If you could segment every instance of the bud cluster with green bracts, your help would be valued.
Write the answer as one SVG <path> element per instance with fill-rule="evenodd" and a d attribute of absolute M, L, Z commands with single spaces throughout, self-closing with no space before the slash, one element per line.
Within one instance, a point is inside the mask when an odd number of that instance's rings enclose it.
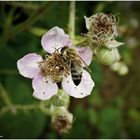
<path fill-rule="evenodd" d="M 118 36 L 118 24 L 114 15 L 110 14 L 100 13 L 98 13 L 89 17 L 84 16 L 86 25 L 86 27 L 88 31 L 85 35 L 86 40 L 93 51 L 95 56 L 94 56 L 93 60 L 95 60 L 100 63 L 106 65 L 111 65 L 114 63 L 119 61 L 121 57 L 117 48 L 125 43 L 116 41 L 116 37 Z"/>
<path fill-rule="evenodd" d="M 52 128 L 54 128 L 59 134 L 66 133 L 71 129 L 73 122 L 73 114 L 68 111 L 69 106 L 70 102 L 70 97 L 61 89 L 59 89 L 58 94 L 54 96 L 49 100 L 41 102 L 40 106 L 40 110 L 51 117 Z"/>
<path fill-rule="evenodd" d="M 68 109 L 70 101 L 70 97 L 61 89 L 59 90 L 57 95 L 52 97 L 51 100 L 50 113 L 52 122 L 52 126 L 59 134 L 66 133 L 71 129 L 73 122 L 73 114 L 68 111 Z"/>

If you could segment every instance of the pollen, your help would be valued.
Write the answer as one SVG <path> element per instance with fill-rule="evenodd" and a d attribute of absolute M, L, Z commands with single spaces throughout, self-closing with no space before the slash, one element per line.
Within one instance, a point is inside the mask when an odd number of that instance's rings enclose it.
<path fill-rule="evenodd" d="M 60 53 L 56 52 L 52 54 L 45 58 L 44 59 L 40 64 L 41 74 L 45 77 L 49 76 L 54 82 L 58 82 L 61 81 L 62 77 L 65 76 L 69 75 L 70 71 L 70 66 L 65 62 L 64 61 Z"/>

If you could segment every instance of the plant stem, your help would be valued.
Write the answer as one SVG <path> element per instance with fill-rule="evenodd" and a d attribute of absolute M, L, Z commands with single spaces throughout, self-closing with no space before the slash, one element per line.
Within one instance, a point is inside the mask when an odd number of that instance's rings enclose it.
<path fill-rule="evenodd" d="M 68 23 L 69 34 L 72 40 L 73 39 L 74 41 L 75 37 L 75 1 L 70 1 L 69 14 L 69 25 Z"/>
<path fill-rule="evenodd" d="M 10 96 L 8 96 L 6 91 L 2 85 L 1 83 L 0 85 L 0 89 L 1 97 L 2 97 L 4 101 L 7 106 L 8 109 L 11 110 L 11 111 L 14 115 L 16 112 L 16 110 L 13 105 L 9 97 Z"/>
<path fill-rule="evenodd" d="M 47 115 L 50 115 L 50 111 L 49 100 L 47 101 L 42 101 L 36 104 L 35 103 L 33 104 L 24 104 L 26 105 L 18 104 L 12 104 L 12 106 L 17 112 L 18 110 L 26 112 L 34 109 L 38 109 L 42 112 Z M 8 102 L 10 102 L 8 98 L 7 97 L 3 97 L 6 99 L 4 99 L 6 103 L 7 106 L 2 107 L 0 111 L 0 117 L 4 115 L 6 113 L 10 111 L 14 114 L 15 112 L 14 113 L 12 109 L 11 111 L 11 103 Z"/>
<path fill-rule="evenodd" d="M 50 8 L 55 4 L 57 3 L 55 2 L 56 3 L 52 2 L 45 2 L 43 5 L 39 6 L 39 8 L 35 11 L 33 11 L 33 12 L 26 21 L 25 21 L 20 24 L 15 26 L 13 30 L 13 32 L 18 33 L 23 31 L 27 29 L 33 25 L 37 20 L 44 16 L 44 15 L 49 9 Z"/>
<path fill-rule="evenodd" d="M 30 105 L 13 105 L 13 107 L 17 110 L 15 111 L 20 110 L 21 110 L 26 112 L 30 110 L 38 108 L 39 107 L 35 104 L 30 104 L 32 105 L 28 104 Z M 0 111 L 0 117 L 9 111 L 11 111 L 9 108 L 10 107 L 4 106 L 6 107 L 2 107 L 2 109 Z M 13 113 L 14 112 L 12 112 L 12 113 Z"/>

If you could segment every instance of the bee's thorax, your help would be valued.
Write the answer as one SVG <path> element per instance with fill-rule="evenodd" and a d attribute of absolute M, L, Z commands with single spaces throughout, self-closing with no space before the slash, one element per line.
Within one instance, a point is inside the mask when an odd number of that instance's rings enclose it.
<path fill-rule="evenodd" d="M 77 53 L 75 49 L 71 48 L 67 48 L 69 47 L 65 48 L 64 47 L 62 55 L 65 61 L 70 64 L 71 75 L 74 83 L 77 87 L 79 84 L 80 84 L 82 76 L 83 70 L 82 61 Z"/>

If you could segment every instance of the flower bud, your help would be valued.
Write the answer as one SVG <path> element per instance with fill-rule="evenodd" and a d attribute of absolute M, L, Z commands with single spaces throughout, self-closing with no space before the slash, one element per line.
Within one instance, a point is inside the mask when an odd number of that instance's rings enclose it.
<path fill-rule="evenodd" d="M 115 48 L 111 49 L 111 50 L 104 47 L 101 47 L 97 49 L 96 52 L 96 57 L 97 61 L 98 61 L 103 64 L 106 65 L 110 65 L 119 60 L 120 58 L 119 52 L 118 52 L 117 48 Z"/>
<path fill-rule="evenodd" d="M 53 112 L 52 121 L 52 125 L 54 129 L 58 131 L 58 133 L 62 134 L 60 133 L 65 133 L 69 131 L 71 129 L 73 121 L 73 115 L 70 113 L 68 111 L 65 107 L 60 107 L 58 108 L 58 107 L 54 109 L 56 109 L 54 113 Z"/>
<path fill-rule="evenodd" d="M 118 72 L 118 74 L 122 75 L 126 75 L 128 72 L 128 67 L 124 64 L 126 63 L 120 62 L 115 62 L 115 63 L 111 65 L 111 69 L 117 72 Z"/>
<path fill-rule="evenodd" d="M 119 71 L 117 72 L 121 75 L 126 75 L 128 72 L 128 67 L 125 65 L 121 65 L 121 67 Z"/>
<path fill-rule="evenodd" d="M 55 106 L 59 106 L 57 107 L 62 106 L 68 107 L 69 103 L 69 95 L 64 92 L 64 90 L 60 89 L 59 88 L 57 95 L 56 95 L 51 98 L 51 103 Z"/>

